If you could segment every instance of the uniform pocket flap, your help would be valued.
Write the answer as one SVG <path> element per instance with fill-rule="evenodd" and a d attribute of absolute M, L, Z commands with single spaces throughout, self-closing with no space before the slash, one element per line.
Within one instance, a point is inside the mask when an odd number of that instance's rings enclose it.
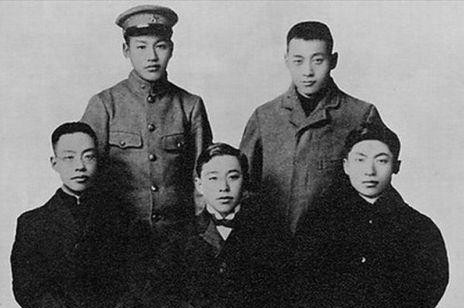
<path fill-rule="evenodd" d="M 142 140 L 140 135 L 139 134 L 130 132 L 114 131 L 115 132 L 110 132 L 109 141 L 110 145 L 118 146 L 119 147 L 124 149 L 125 148 L 138 148 L 142 146 Z"/>
<path fill-rule="evenodd" d="M 163 136 L 162 139 L 162 145 L 164 150 L 169 151 L 176 151 L 183 150 L 185 146 L 185 139 L 183 134 L 174 134 L 172 135 Z"/>

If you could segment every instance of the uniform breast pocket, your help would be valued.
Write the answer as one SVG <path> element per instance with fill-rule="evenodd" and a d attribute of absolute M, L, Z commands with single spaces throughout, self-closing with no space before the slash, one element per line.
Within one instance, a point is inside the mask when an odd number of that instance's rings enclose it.
<path fill-rule="evenodd" d="M 142 147 L 142 139 L 141 137 L 138 133 L 121 131 L 111 131 L 109 137 L 109 145 L 117 147 L 121 149 L 140 148 Z"/>
<path fill-rule="evenodd" d="M 174 153 L 183 151 L 185 149 L 186 143 L 185 137 L 183 133 L 177 133 L 179 134 L 175 134 L 163 136 L 161 141 L 162 143 L 162 148 L 167 152 L 169 152 Z"/>

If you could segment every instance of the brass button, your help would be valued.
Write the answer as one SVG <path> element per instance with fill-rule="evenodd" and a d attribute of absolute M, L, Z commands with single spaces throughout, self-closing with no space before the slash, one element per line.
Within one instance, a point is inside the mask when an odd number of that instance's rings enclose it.
<path fill-rule="evenodd" d="M 155 125 L 151 124 L 148 124 L 148 130 L 150 131 L 154 131 L 155 129 Z"/>
<path fill-rule="evenodd" d="M 368 221 L 370 225 L 371 224 L 373 223 L 373 220 L 370 220 Z"/>
<path fill-rule="evenodd" d="M 142 89 L 145 89 L 146 87 L 145 83 L 144 85 L 143 83 L 141 86 Z"/>
<path fill-rule="evenodd" d="M 158 191 L 158 187 L 154 185 L 152 187 L 151 185 L 151 190 L 154 192 Z"/>
<path fill-rule="evenodd" d="M 364 257 L 361 258 L 361 263 L 365 263 L 367 259 Z"/>
<path fill-rule="evenodd" d="M 121 146 L 125 146 L 126 144 L 127 143 L 123 140 L 121 140 L 120 143 Z"/>
<path fill-rule="evenodd" d="M 180 142 L 177 143 L 177 148 L 181 148 L 182 147 L 182 143 Z"/>
<path fill-rule="evenodd" d="M 155 161 L 156 160 L 156 156 L 154 154 L 150 154 L 149 156 L 149 160 L 151 161 Z"/>
<path fill-rule="evenodd" d="M 153 103 L 155 100 L 156 99 L 152 96 L 150 94 L 147 98 L 147 102 L 149 103 Z"/>

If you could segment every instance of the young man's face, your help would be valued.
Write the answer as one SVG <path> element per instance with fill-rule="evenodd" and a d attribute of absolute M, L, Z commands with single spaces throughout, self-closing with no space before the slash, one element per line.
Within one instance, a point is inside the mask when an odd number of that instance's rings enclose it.
<path fill-rule="evenodd" d="M 129 45 L 124 42 L 123 51 L 125 57 L 130 59 L 133 67 L 139 76 L 145 80 L 150 82 L 154 82 L 165 75 L 168 63 L 172 55 L 173 47 L 172 42 L 165 38 L 154 35 L 145 35 L 130 37 Z"/>
<path fill-rule="evenodd" d="M 324 88 L 330 76 L 330 71 L 336 66 L 337 58 L 337 54 L 331 54 L 327 47 L 327 42 L 320 40 L 307 40 L 295 38 L 289 41 L 287 53 L 285 57 L 286 64 L 291 76 L 293 82 L 301 95 L 308 97 L 316 93 L 323 88 Z"/>
<path fill-rule="evenodd" d="M 377 198 L 390 184 L 392 175 L 395 169 L 394 166 L 396 163 L 390 150 L 386 144 L 377 140 L 365 140 L 355 144 L 349 153 L 347 159 L 344 159 L 343 167 L 345 172 L 349 177 L 352 186 L 363 196 L 367 198 Z"/>
<path fill-rule="evenodd" d="M 60 176 L 65 188 L 71 192 L 77 194 L 79 194 L 91 186 L 97 171 L 97 149 L 94 141 L 89 135 L 79 132 L 62 135 L 56 144 L 55 149 L 55 156 L 51 158 L 52 167 Z"/>
<path fill-rule="evenodd" d="M 200 177 L 195 179 L 196 188 L 204 196 L 206 203 L 212 207 L 223 216 L 225 216 L 232 211 L 240 202 L 242 192 L 243 176 L 241 167 L 237 157 L 229 155 L 225 155 L 223 156 L 215 156 L 210 161 L 203 165 Z"/>

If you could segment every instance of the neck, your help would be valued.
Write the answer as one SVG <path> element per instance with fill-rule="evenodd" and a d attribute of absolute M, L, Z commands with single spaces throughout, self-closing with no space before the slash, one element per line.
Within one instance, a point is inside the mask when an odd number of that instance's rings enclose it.
<path fill-rule="evenodd" d="M 65 193 L 78 199 L 80 198 L 83 192 L 77 192 L 71 189 L 65 185 L 63 184 L 61 188 L 62 188 L 62 189 Z"/>
<path fill-rule="evenodd" d="M 374 197 L 368 197 L 361 194 L 359 194 L 362 198 L 368 202 L 368 203 L 373 204 L 377 201 L 380 196 L 381 195 Z"/>

